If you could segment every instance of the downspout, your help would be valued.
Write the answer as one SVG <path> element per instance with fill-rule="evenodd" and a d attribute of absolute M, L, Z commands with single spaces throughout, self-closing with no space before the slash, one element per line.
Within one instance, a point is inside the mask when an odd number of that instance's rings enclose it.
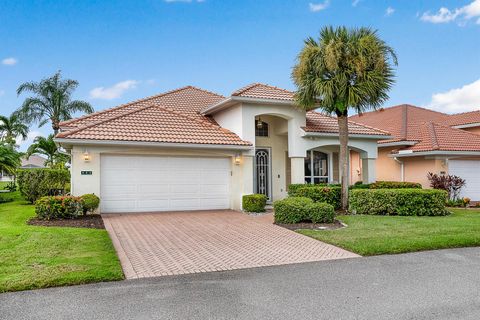
<path fill-rule="evenodd" d="M 395 157 L 393 158 L 399 165 L 400 163 L 401 171 L 401 182 L 404 182 L 404 162 L 397 159 L 399 158 Z"/>

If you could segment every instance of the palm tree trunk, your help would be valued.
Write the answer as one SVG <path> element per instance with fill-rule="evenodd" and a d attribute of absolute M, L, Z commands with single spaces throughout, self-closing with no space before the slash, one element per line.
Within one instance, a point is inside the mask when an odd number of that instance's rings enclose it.
<path fill-rule="evenodd" d="M 52 119 L 52 128 L 54 132 L 54 138 L 58 133 L 60 128 L 59 123 L 57 120 Z"/>
<path fill-rule="evenodd" d="M 337 117 L 338 121 L 339 131 L 340 151 L 339 156 L 342 194 L 341 195 L 341 203 L 343 211 L 348 209 L 348 189 L 349 185 L 348 180 L 348 134 L 348 119 L 347 115 L 342 115 Z"/>

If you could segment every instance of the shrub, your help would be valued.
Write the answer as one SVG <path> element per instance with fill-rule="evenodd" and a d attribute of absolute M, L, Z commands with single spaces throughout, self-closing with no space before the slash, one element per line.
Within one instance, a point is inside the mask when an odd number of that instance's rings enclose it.
<path fill-rule="evenodd" d="M 467 207 L 470 203 L 470 198 L 465 197 L 463 198 L 462 198 L 454 200 L 449 199 L 446 201 L 446 205 L 449 207 Z"/>
<path fill-rule="evenodd" d="M 244 211 L 249 212 L 264 212 L 266 204 L 267 198 L 265 195 L 261 194 L 251 194 L 249 195 L 244 195 L 242 199 L 242 206 Z"/>
<path fill-rule="evenodd" d="M 274 203 L 274 219 L 276 223 L 285 223 L 289 224 L 302 222 L 308 219 L 308 210 L 309 206 L 313 204 L 313 200 L 309 198 L 303 197 L 289 197 L 282 200 L 279 200 Z"/>
<path fill-rule="evenodd" d="M 374 183 L 370 184 L 370 189 L 401 189 L 406 188 L 411 189 L 413 188 L 418 189 L 422 189 L 422 185 L 419 183 L 411 182 L 407 182 L 387 181 L 377 181 Z"/>
<path fill-rule="evenodd" d="M 333 206 L 329 204 L 325 203 L 313 203 L 307 207 L 308 209 L 308 216 L 310 219 L 312 223 L 331 223 L 334 221 L 335 211 Z"/>
<path fill-rule="evenodd" d="M 81 196 L 81 198 L 83 202 L 83 214 L 85 215 L 88 213 L 93 213 L 99 206 L 100 202 L 100 198 L 94 194 L 86 194 Z"/>
<path fill-rule="evenodd" d="M 445 210 L 446 192 L 439 190 L 411 189 L 359 189 L 350 191 L 350 201 L 349 210 L 354 213 L 361 214 L 385 215 L 420 216 L 432 216 L 447 215 L 449 211 Z"/>
<path fill-rule="evenodd" d="M 448 199 L 455 200 L 459 199 L 459 194 L 461 189 L 466 185 L 466 181 L 458 176 L 452 175 L 440 175 L 429 172 L 427 176 L 430 182 L 430 186 L 435 189 L 445 190 L 448 194 Z"/>
<path fill-rule="evenodd" d="M 70 172 L 66 170 L 50 169 L 26 169 L 24 170 L 19 170 L 17 174 L 17 181 L 20 192 L 25 199 L 32 203 L 33 203 L 40 198 L 45 196 L 49 196 L 64 194 L 66 186 L 70 180 Z"/>
<path fill-rule="evenodd" d="M 35 210 L 37 218 L 44 220 L 61 219 L 72 219 L 77 217 L 83 213 L 83 202 L 80 197 L 66 196 L 47 196 L 41 198 L 35 202 Z"/>
<path fill-rule="evenodd" d="M 9 182 L 4 186 L 4 190 L 7 190 L 11 192 L 15 192 L 17 189 L 16 183 L 15 181 L 11 181 Z"/>
<path fill-rule="evenodd" d="M 309 184 L 305 184 L 298 187 L 296 187 L 293 192 L 289 189 L 289 195 L 296 197 L 306 197 L 311 199 L 315 202 L 324 202 L 332 205 L 335 209 L 339 209 L 341 206 L 341 187 L 335 186 L 331 186 L 316 184 L 315 185 Z"/>

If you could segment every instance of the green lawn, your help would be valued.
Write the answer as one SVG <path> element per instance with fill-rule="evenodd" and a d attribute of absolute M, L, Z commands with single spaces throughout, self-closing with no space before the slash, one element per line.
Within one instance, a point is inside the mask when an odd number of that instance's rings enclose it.
<path fill-rule="evenodd" d="M 25 223 L 30 217 L 34 216 L 34 207 L 21 200 L 19 194 L 16 192 L 12 194 L 15 198 L 14 202 L 0 204 L 0 292 L 11 291 L 94 282 L 116 280 L 123 280 L 123 274 L 113 246 L 106 231 L 102 230 L 77 228 L 43 227 L 30 226 Z"/>
<path fill-rule="evenodd" d="M 346 249 L 365 256 L 373 255 L 399 253 L 446 248 L 480 246 L 480 210 L 451 209 L 452 215 L 443 217 L 414 217 L 354 215 L 350 216 L 338 216 L 340 220 L 349 226 L 343 229 L 322 231 L 312 230 L 299 230 L 298 232 L 314 238 Z"/>

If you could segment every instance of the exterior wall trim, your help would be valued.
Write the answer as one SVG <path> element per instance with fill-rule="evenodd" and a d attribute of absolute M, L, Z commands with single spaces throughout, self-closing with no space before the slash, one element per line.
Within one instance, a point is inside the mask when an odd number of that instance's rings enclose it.
<path fill-rule="evenodd" d="M 480 156 L 480 151 L 429 151 L 425 152 L 414 152 L 402 154 L 403 153 L 398 153 L 389 155 L 389 157 L 393 158 L 404 157 L 427 156 L 443 155 L 450 156 L 448 155 L 455 156 Z"/>

